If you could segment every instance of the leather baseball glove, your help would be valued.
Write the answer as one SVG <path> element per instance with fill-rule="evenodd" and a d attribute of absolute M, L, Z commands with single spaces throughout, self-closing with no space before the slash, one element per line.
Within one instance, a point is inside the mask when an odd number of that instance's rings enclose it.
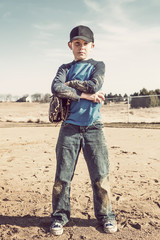
<path fill-rule="evenodd" d="M 52 123 L 56 122 L 65 121 L 69 115 L 70 101 L 69 99 L 63 99 L 58 97 L 54 95 L 52 95 L 51 98 L 49 108 L 49 121 Z"/>

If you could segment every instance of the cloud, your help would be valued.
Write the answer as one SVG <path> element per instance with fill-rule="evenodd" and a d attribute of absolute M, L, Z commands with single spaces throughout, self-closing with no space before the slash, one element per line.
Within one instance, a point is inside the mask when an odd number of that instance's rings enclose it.
<path fill-rule="evenodd" d="M 52 60 L 53 62 L 53 59 L 63 58 L 67 55 L 69 55 L 69 53 L 68 49 L 64 50 L 65 49 L 55 48 L 47 48 L 49 49 L 44 49 L 44 55 L 47 60 Z"/>
<path fill-rule="evenodd" d="M 99 4 L 96 0 L 96 2 L 91 0 L 84 0 L 84 2 L 89 9 L 95 11 L 95 12 L 99 12 L 103 9 L 102 8 L 101 6 L 103 5 Z"/>
<path fill-rule="evenodd" d="M 98 25 L 103 31 L 104 32 L 112 34 L 116 34 L 120 33 L 118 34 L 123 34 L 127 32 L 127 28 L 123 26 L 120 26 L 112 24 L 107 24 L 104 22 L 99 23 Z"/>
<path fill-rule="evenodd" d="M 61 26 L 60 24 L 56 23 L 50 23 L 46 24 L 33 24 L 33 27 L 39 30 L 44 31 L 51 31 L 59 29 Z"/>
<path fill-rule="evenodd" d="M 43 45 L 49 45 L 52 40 L 53 42 L 54 35 L 54 31 L 56 31 L 60 29 L 61 29 L 61 25 L 58 23 L 50 23 L 46 24 L 33 24 L 32 27 L 37 30 L 34 32 L 34 36 L 32 40 L 30 41 L 30 45 L 37 49 L 42 49 L 40 48 L 45 46 Z"/>
<path fill-rule="evenodd" d="M 11 12 L 9 11 L 8 11 L 4 13 L 3 12 L 2 19 L 6 21 L 7 20 L 9 20 L 11 16 Z"/>
<path fill-rule="evenodd" d="M 35 48 L 38 49 L 45 45 L 48 45 L 53 36 L 53 33 L 49 33 L 44 31 L 38 31 L 40 32 L 36 33 L 32 40 L 30 41 L 30 45 Z"/>
<path fill-rule="evenodd" d="M 152 0 L 152 3 L 156 6 L 160 6 L 160 1 L 158 0 Z"/>
<path fill-rule="evenodd" d="M 119 0 L 115 1 L 111 0 L 99 0 L 98 3 L 95 1 L 88 0 L 84 0 L 84 2 L 87 8 L 92 11 L 92 15 L 96 14 L 95 15 L 95 18 L 92 18 L 93 25 L 95 26 L 99 24 L 99 22 L 105 22 L 106 25 L 114 24 L 117 26 L 121 25 L 125 26 L 129 26 L 130 28 L 133 26 L 147 26 L 145 27 L 151 26 L 155 26 L 155 25 L 159 26 L 160 19 L 159 8 L 156 6 L 160 6 L 160 1 L 158 0 L 152 0 L 154 1 L 148 0 L 144 1 L 134 0 Z"/>
<path fill-rule="evenodd" d="M 109 41 L 120 42 L 120 44 L 124 43 L 124 44 L 128 43 L 129 44 L 146 44 L 155 43 L 160 41 L 160 27 L 137 28 L 133 28 L 117 26 L 113 24 L 113 25 L 106 26 L 104 22 L 102 23 L 100 23 L 99 26 L 103 31 L 103 38 L 108 40 Z"/>
<path fill-rule="evenodd" d="M 110 0 L 107 1 L 103 0 L 98 1 L 100 2 L 89 0 L 84 0 L 84 2 L 89 10 L 94 11 L 94 12 L 100 14 L 97 16 L 101 19 L 104 18 L 109 20 L 107 21 L 114 20 L 112 19 L 117 20 L 115 19 L 122 21 L 126 21 L 126 16 L 124 12 L 124 10 L 122 6 L 125 3 L 127 3 L 135 1 L 136 0 L 119 0 L 115 2 L 116 1 Z"/>
<path fill-rule="evenodd" d="M 160 40 L 160 28 L 158 19 L 160 19 L 158 15 L 154 16 L 156 13 L 152 10 L 156 10 L 156 5 L 160 1 L 154 0 L 152 2 L 147 0 L 145 1 L 150 5 L 147 5 L 137 0 L 120 0 L 116 1 L 110 0 L 107 1 L 101 0 L 98 3 L 94 1 L 88 0 L 84 0 L 84 2 L 88 8 L 90 8 L 95 12 L 96 16 L 96 21 L 92 18 L 92 25 L 96 30 L 96 34 L 97 38 L 103 39 L 105 48 L 108 44 L 111 46 L 115 45 L 120 46 L 124 45 L 129 47 L 136 46 L 140 46 L 144 47 L 150 44 L 150 45 L 157 44 Z M 148 20 L 148 16 L 156 21 L 150 21 L 150 24 L 147 24 Z"/>

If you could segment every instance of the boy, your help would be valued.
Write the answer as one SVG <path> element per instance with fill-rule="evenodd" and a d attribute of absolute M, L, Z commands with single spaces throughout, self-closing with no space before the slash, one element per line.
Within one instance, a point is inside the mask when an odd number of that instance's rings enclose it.
<path fill-rule="evenodd" d="M 112 233 L 117 231 L 117 225 L 115 220 L 115 216 L 112 210 L 110 198 L 109 179 L 109 166 L 108 153 L 102 128 L 100 112 L 101 103 L 104 99 L 104 94 L 101 90 L 104 78 L 105 68 L 104 63 L 102 62 L 89 59 L 89 53 L 94 47 L 94 35 L 90 28 L 80 25 L 71 30 L 68 46 L 72 51 L 75 59 L 70 63 L 60 66 L 51 87 L 53 93 L 62 98 L 69 98 L 71 101 L 70 110 L 70 114 L 66 121 L 62 123 L 56 147 L 57 166 L 52 198 L 53 210 L 52 216 L 53 220 L 50 230 L 55 235 L 61 235 L 63 232 L 63 226 L 70 220 L 70 186 L 74 173 L 80 150 L 82 149 L 88 168 L 92 185 L 94 202 L 94 209 L 97 220 L 102 224 L 103 228 L 106 233 Z"/>

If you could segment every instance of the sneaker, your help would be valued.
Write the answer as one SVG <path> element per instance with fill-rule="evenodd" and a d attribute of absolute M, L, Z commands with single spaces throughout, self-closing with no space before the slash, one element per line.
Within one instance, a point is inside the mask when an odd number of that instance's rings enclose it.
<path fill-rule="evenodd" d="M 61 223 L 57 222 L 53 222 L 50 228 L 50 231 L 52 234 L 57 236 L 62 234 L 63 232 L 63 227 Z"/>
<path fill-rule="evenodd" d="M 117 223 L 116 222 L 108 221 L 104 223 L 103 228 L 105 233 L 115 233 L 117 230 Z"/>

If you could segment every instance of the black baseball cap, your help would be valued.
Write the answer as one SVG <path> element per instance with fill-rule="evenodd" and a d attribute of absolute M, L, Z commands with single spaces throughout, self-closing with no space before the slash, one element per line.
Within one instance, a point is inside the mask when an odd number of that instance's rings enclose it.
<path fill-rule="evenodd" d="M 94 42 L 94 35 L 92 31 L 89 27 L 81 25 L 78 26 L 72 29 L 72 31 L 70 33 L 70 43 L 73 40 L 77 39 L 81 39 L 88 42 Z"/>

